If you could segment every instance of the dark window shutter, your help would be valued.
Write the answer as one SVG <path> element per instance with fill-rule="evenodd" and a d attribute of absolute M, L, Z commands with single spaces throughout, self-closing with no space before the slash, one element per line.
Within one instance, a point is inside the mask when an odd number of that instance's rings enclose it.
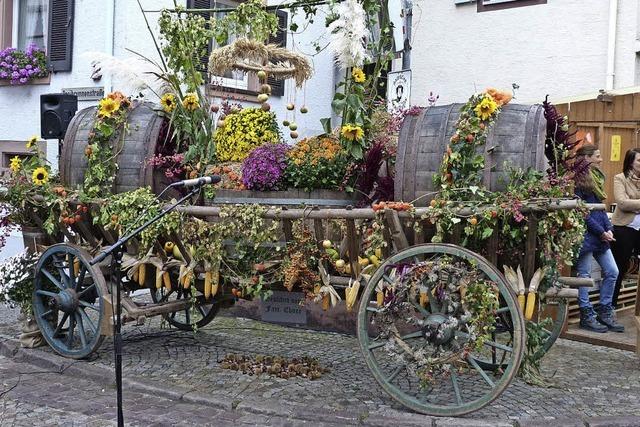
<path fill-rule="evenodd" d="M 202 72 L 205 83 L 208 83 L 207 77 L 208 73 L 208 67 L 209 55 L 211 51 L 211 40 L 207 47 L 206 54 L 200 57 L 198 70 Z M 187 0 L 187 9 L 209 9 L 213 8 L 213 0 Z M 198 15 L 202 16 L 207 22 L 207 26 L 209 25 L 210 13 L 208 12 L 199 12 Z"/>
<path fill-rule="evenodd" d="M 288 23 L 288 15 L 286 12 L 278 10 L 276 13 L 278 20 L 278 30 L 275 36 L 270 37 L 268 42 L 271 44 L 275 44 L 281 47 L 286 47 Z M 271 77 L 269 77 L 267 81 L 272 87 L 272 96 L 284 96 L 284 90 L 285 80 L 277 80 Z"/>
<path fill-rule="evenodd" d="M 49 7 L 49 13 L 48 40 L 47 53 L 51 71 L 70 71 L 72 66 L 72 50 L 73 28 L 74 0 L 50 0 Z"/>

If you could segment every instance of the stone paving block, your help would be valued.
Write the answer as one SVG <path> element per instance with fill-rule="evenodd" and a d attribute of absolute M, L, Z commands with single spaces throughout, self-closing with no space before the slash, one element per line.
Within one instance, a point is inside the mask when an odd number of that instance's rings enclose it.
<path fill-rule="evenodd" d="M 531 419 L 524 418 L 517 420 L 516 427 L 585 427 L 586 425 L 584 421 L 580 419 L 570 418 L 539 419 Z"/>
<path fill-rule="evenodd" d="M 433 427 L 514 427 L 514 422 L 506 421 L 497 419 L 493 420 L 469 419 L 461 418 L 441 417 L 443 418 L 435 418 L 435 421 Z"/>
<path fill-rule="evenodd" d="M 596 417 L 590 418 L 586 420 L 587 427 L 640 427 L 640 416 L 629 416 L 625 417 L 613 416 L 611 417 Z"/>

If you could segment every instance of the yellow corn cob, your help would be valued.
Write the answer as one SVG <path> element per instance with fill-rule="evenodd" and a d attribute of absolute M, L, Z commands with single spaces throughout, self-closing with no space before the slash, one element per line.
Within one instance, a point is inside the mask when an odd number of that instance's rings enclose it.
<path fill-rule="evenodd" d="M 459 289 L 461 299 L 464 300 L 466 295 L 467 286 L 466 285 L 464 286 L 460 286 Z"/>
<path fill-rule="evenodd" d="M 376 296 L 377 303 L 378 307 L 382 307 L 384 304 L 384 293 L 381 291 L 377 291 Z"/>
<path fill-rule="evenodd" d="M 426 291 L 420 291 L 420 305 L 423 307 L 425 307 L 429 300 L 428 295 Z"/>
<path fill-rule="evenodd" d="M 321 286 L 319 285 L 315 285 L 314 288 L 314 294 L 316 294 L 316 295 L 320 293 Z"/>
<path fill-rule="evenodd" d="M 133 272 L 132 279 L 134 282 L 138 283 L 138 269 L 136 268 Z"/>
<path fill-rule="evenodd" d="M 163 283 L 164 285 L 167 289 L 167 291 L 171 291 L 172 287 L 170 276 L 168 272 L 166 271 L 164 271 L 162 275 Z"/>
<path fill-rule="evenodd" d="M 214 272 L 212 272 L 212 276 L 211 295 L 212 297 L 216 295 L 218 291 L 219 287 L 219 271 L 217 270 Z"/>
<path fill-rule="evenodd" d="M 212 273 L 208 270 L 205 274 L 204 289 L 204 293 L 205 299 L 209 299 L 211 295 L 212 287 Z"/>
<path fill-rule="evenodd" d="M 322 308 L 324 311 L 328 310 L 328 309 L 330 305 L 330 297 L 328 294 L 324 294 L 322 297 Z"/>
<path fill-rule="evenodd" d="M 526 320 L 531 320 L 533 316 L 534 309 L 536 300 L 536 292 L 529 292 L 527 295 L 525 317 Z"/>
<path fill-rule="evenodd" d="M 184 283 L 186 278 L 185 269 L 187 268 L 183 265 L 181 265 L 179 269 L 178 280 L 178 284 L 179 288 L 180 286 L 184 287 Z"/>
<path fill-rule="evenodd" d="M 521 310 L 524 311 L 525 307 L 525 297 L 522 293 L 521 295 L 518 295 L 518 299 L 519 305 Z"/>
<path fill-rule="evenodd" d="M 141 287 L 145 287 L 146 277 L 146 264 L 140 264 L 137 271 L 138 275 L 138 282 Z"/>
<path fill-rule="evenodd" d="M 163 281 L 162 276 L 162 272 L 160 269 L 156 269 L 156 274 L 155 283 L 156 289 L 161 289 L 162 287 Z"/>
<path fill-rule="evenodd" d="M 190 271 L 186 273 L 183 278 L 183 287 L 184 289 L 188 289 L 190 288 L 193 277 L 193 273 L 194 272 Z"/>
<path fill-rule="evenodd" d="M 80 262 L 78 258 L 75 258 L 73 262 L 74 276 L 77 277 L 78 277 L 80 268 Z"/>

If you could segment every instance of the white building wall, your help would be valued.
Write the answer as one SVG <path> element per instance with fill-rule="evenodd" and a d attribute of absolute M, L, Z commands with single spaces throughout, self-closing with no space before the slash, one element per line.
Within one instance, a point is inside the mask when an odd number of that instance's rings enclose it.
<path fill-rule="evenodd" d="M 515 82 L 521 87 L 516 94 L 518 102 L 541 101 L 546 94 L 561 97 L 596 91 L 605 87 L 606 76 L 609 0 L 548 0 L 548 4 L 477 13 L 475 2 L 457 5 L 451 0 L 415 0 L 414 5 L 412 49 L 411 55 L 412 71 L 412 103 L 425 105 L 429 90 L 439 94 L 441 103 L 465 101 L 473 93 L 490 86 L 507 89 Z M 635 84 L 635 43 L 638 21 L 638 0 L 619 0 L 618 17 L 615 88 L 630 86 Z"/>

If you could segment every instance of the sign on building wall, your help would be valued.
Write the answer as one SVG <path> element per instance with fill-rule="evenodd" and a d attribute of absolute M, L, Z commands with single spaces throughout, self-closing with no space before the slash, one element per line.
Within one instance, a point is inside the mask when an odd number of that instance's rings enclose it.
<path fill-rule="evenodd" d="M 392 72 L 388 73 L 387 99 L 388 110 L 403 109 L 407 109 L 410 105 L 410 96 L 411 74 L 410 70 Z"/>
<path fill-rule="evenodd" d="M 88 101 L 99 100 L 104 98 L 104 87 L 79 87 L 77 88 L 63 88 L 61 93 L 76 95 L 79 101 Z"/>

